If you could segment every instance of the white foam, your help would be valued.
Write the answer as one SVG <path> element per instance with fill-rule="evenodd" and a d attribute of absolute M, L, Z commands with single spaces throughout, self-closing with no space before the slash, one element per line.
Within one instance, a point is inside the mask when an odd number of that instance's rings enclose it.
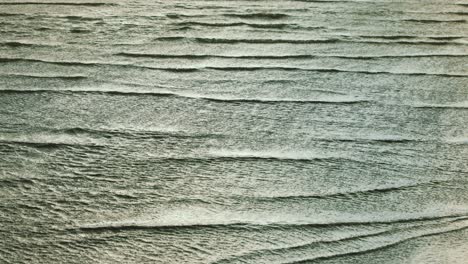
<path fill-rule="evenodd" d="M 455 137 L 453 138 L 446 138 L 445 141 L 446 142 L 450 144 L 458 144 L 463 145 L 468 144 L 468 137 Z"/>
<path fill-rule="evenodd" d="M 321 210 L 322 211 L 296 211 L 292 210 L 284 211 L 229 211 L 225 210 L 215 211 L 200 207 L 192 206 L 178 207 L 180 208 L 169 207 L 150 214 L 127 218 L 123 220 L 111 221 L 104 220 L 91 223 L 76 224 L 80 228 L 88 229 L 107 228 L 135 227 L 140 228 L 188 227 L 199 226 L 219 226 L 240 224 L 251 225 L 259 225 L 263 226 L 270 225 L 323 225 L 347 223 L 360 223 L 365 224 L 374 223 L 389 223 L 403 221 L 409 221 L 407 222 L 422 220 L 429 221 L 444 218 L 466 219 L 468 208 L 465 206 L 454 205 L 446 208 L 424 208 L 419 212 L 415 213 L 394 211 L 352 214 L 351 213 Z"/>
<path fill-rule="evenodd" d="M 17 143 L 34 144 L 55 144 L 78 145 L 101 145 L 101 143 L 96 139 L 82 135 L 73 135 L 58 133 L 53 133 L 37 132 L 35 133 L 27 133 L 23 134 L 13 133 L 4 133 L 0 134 L 0 141 L 7 142 Z"/>
<path fill-rule="evenodd" d="M 208 151 L 208 155 L 215 157 L 222 157 L 245 158 L 253 158 L 276 159 L 289 159 L 293 160 L 318 159 L 339 158 L 339 156 L 335 154 L 328 153 L 324 153 L 309 151 L 303 151 L 281 150 L 256 150 L 240 149 L 236 150 L 222 149 L 213 149 Z"/>

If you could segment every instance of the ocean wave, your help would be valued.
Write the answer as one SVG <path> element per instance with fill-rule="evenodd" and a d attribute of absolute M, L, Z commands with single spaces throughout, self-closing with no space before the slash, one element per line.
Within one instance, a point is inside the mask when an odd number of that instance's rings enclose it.
<path fill-rule="evenodd" d="M 0 62 L 9 63 L 19 62 L 20 63 L 24 62 L 29 63 L 27 62 L 34 63 L 43 63 L 56 65 L 67 66 L 83 66 L 87 67 L 92 66 L 104 66 L 125 67 L 131 67 L 140 68 L 145 66 L 141 66 L 131 64 L 119 63 L 104 62 L 94 61 L 61 61 L 41 59 L 32 58 L 4 57 L 0 57 Z"/>
<path fill-rule="evenodd" d="M 393 40 L 398 39 L 410 39 L 419 38 L 419 36 L 407 35 L 360 35 L 356 37 L 363 38 L 369 38 L 374 39 L 372 38 L 387 39 Z"/>
<path fill-rule="evenodd" d="M 17 187 L 25 185 L 33 185 L 36 183 L 35 180 L 26 178 L 16 177 L 18 178 L 0 178 L 0 187 L 10 186 L 13 187 Z"/>
<path fill-rule="evenodd" d="M 253 28 L 269 28 L 280 29 L 297 26 L 297 25 L 283 23 L 267 24 L 250 23 L 242 22 L 220 23 L 208 22 L 188 21 L 184 21 L 186 22 L 181 22 L 177 23 L 177 25 L 182 26 L 194 26 L 215 27 L 232 27 L 245 26 Z"/>
<path fill-rule="evenodd" d="M 38 27 L 40 28 L 36 28 L 35 30 L 40 31 L 47 31 L 52 30 L 52 28 L 46 27 Z"/>
<path fill-rule="evenodd" d="M 306 161 L 325 160 L 348 159 L 352 158 L 343 157 L 335 154 L 325 153 L 319 153 L 299 151 L 266 150 L 262 151 L 246 150 L 215 150 L 213 149 L 208 152 L 207 158 L 217 159 L 250 160 L 274 160 L 297 161 Z"/>
<path fill-rule="evenodd" d="M 197 99 L 215 102 L 232 103 L 247 103 L 270 104 L 284 103 L 299 104 L 359 104 L 372 102 L 370 100 L 347 96 L 322 97 L 306 99 L 284 98 L 250 98 L 234 97 L 210 95 L 206 95 L 193 93 L 183 92 L 140 90 L 131 90 L 99 89 L 1 89 L 0 93 L 6 94 L 37 93 L 72 93 L 95 94 L 100 94 L 120 96 L 147 96 L 170 97 L 175 97 Z"/>
<path fill-rule="evenodd" d="M 115 6 L 118 4 L 114 3 L 108 3 L 88 2 L 0 2 L 0 6 L 3 5 L 51 5 L 70 6 Z"/>
<path fill-rule="evenodd" d="M 64 147 L 85 146 L 97 146 L 95 145 L 77 144 L 73 143 L 59 142 L 32 142 L 24 141 L 8 140 L 4 140 L 0 138 L 0 144 L 10 144 L 28 146 L 35 148 L 57 148 Z"/>
<path fill-rule="evenodd" d="M 437 73 L 417 72 L 401 72 L 379 71 L 371 71 L 351 70 L 332 68 L 310 68 L 288 67 L 266 67 L 260 66 L 238 67 L 216 67 L 206 67 L 206 69 L 218 70 L 223 71 L 246 71 L 269 70 L 292 71 L 306 71 L 319 72 L 342 73 L 347 73 L 374 74 L 379 74 L 400 75 L 404 75 L 425 76 L 423 75 L 446 77 L 468 77 L 468 74 Z"/>
<path fill-rule="evenodd" d="M 298 67 L 276 66 L 231 66 L 233 67 L 225 66 L 188 67 L 179 67 L 175 68 L 171 67 L 160 67 L 144 65 L 124 64 L 111 64 L 95 63 L 92 65 L 109 65 L 119 67 L 130 67 L 143 69 L 155 70 L 178 73 L 189 73 L 207 70 L 224 71 L 298 71 L 317 72 L 340 73 L 373 74 L 398 75 L 421 76 L 428 75 L 428 76 L 451 77 L 460 77 L 464 78 L 468 77 L 468 74 L 446 73 L 415 72 L 401 72 L 379 71 L 355 70 L 332 68 L 304 68 Z M 16 74 L 7 74 L 11 77 L 17 76 L 19 77 L 23 76 L 27 78 L 46 78 L 80 79 L 88 78 L 85 76 L 46 76 L 38 75 Z M 81 62 L 51 62 L 49 63 L 60 64 L 62 63 L 67 64 L 76 64 Z M 50 62 L 44 61 L 42 61 L 48 63 Z M 86 63 L 80 63 L 83 65 Z"/>
<path fill-rule="evenodd" d="M 72 33 L 80 34 L 85 33 L 91 33 L 92 31 L 92 30 L 81 28 L 73 28 L 69 30 L 71 34 Z"/>
<path fill-rule="evenodd" d="M 121 96 L 153 96 L 164 97 L 177 96 L 177 94 L 169 92 L 161 91 L 162 92 L 156 91 L 146 91 L 124 90 L 98 89 L 1 89 L 0 93 L 7 94 L 12 94 L 19 93 L 17 94 L 26 93 L 24 94 L 32 93 L 30 94 L 39 93 L 58 93 L 62 94 L 69 93 L 97 94 L 103 94 Z M 65 77 L 59 76 L 57 77 L 37 77 L 40 78 L 57 78 L 61 79 Z"/>
<path fill-rule="evenodd" d="M 262 103 L 266 104 L 285 103 L 308 104 L 359 104 L 372 102 L 370 100 L 354 98 L 350 97 L 334 98 L 326 99 L 299 99 L 277 98 L 239 98 L 217 97 L 205 97 L 201 96 L 199 98 L 211 101 L 229 103 Z"/>
<path fill-rule="evenodd" d="M 232 263 L 233 261 L 250 262 L 256 262 L 268 256 L 270 261 L 274 262 L 271 257 L 279 258 L 276 262 L 291 264 L 308 263 L 358 255 L 385 249 L 398 245 L 407 241 L 423 237 L 439 235 L 462 230 L 467 229 L 468 227 L 466 223 L 449 222 L 446 223 L 410 226 L 379 231 L 369 232 L 364 234 L 344 237 L 336 239 L 322 240 L 307 242 L 297 245 L 293 245 L 266 249 L 254 250 L 238 255 L 233 256 L 215 261 L 216 264 L 227 263 Z M 335 250 L 321 250 L 321 249 L 333 248 Z"/>
<path fill-rule="evenodd" d="M 361 190 L 342 192 L 331 193 L 315 194 L 308 194 L 273 196 L 262 196 L 250 197 L 253 199 L 263 201 L 269 201 L 273 202 L 286 200 L 287 201 L 315 199 L 332 199 L 336 198 L 343 199 L 350 199 L 354 197 L 368 196 L 377 195 L 399 191 L 405 191 L 427 186 L 434 187 L 439 185 L 445 183 L 444 181 L 432 181 L 428 182 L 424 182 L 415 184 L 400 185 L 396 185 L 378 188 L 372 189 Z"/>
<path fill-rule="evenodd" d="M 205 15 L 190 14 L 174 13 L 170 13 L 166 14 L 166 17 L 173 19 L 185 18 L 189 17 L 190 18 L 198 17 L 202 17 Z"/>
<path fill-rule="evenodd" d="M 224 14 L 224 16 L 228 17 L 232 17 L 246 19 L 259 19 L 274 20 L 287 18 L 289 15 L 282 13 L 244 13 L 246 14 L 236 13 L 237 14 L 231 13 L 233 14 Z"/>
<path fill-rule="evenodd" d="M 233 223 L 215 223 L 183 224 L 161 224 L 139 223 L 131 223 L 117 223 L 99 224 L 81 225 L 78 229 L 85 231 L 115 231 L 136 230 L 153 229 L 157 230 L 174 229 L 188 229 L 211 228 L 237 228 L 248 227 L 249 224 L 232 222 Z"/>
<path fill-rule="evenodd" d="M 425 142 L 425 140 L 423 139 L 419 139 L 406 137 L 386 135 L 378 136 L 372 136 L 372 135 L 368 137 L 348 137 L 326 138 L 319 138 L 320 140 L 329 141 L 347 142 L 366 143 L 416 143 Z"/>
<path fill-rule="evenodd" d="M 253 259 L 251 258 L 256 258 L 268 255 L 281 255 L 289 252 L 295 250 L 307 249 L 313 246 L 317 246 L 320 244 L 343 243 L 350 241 L 354 241 L 367 238 L 390 233 L 390 231 L 378 231 L 370 232 L 363 234 L 346 236 L 341 238 L 331 239 L 322 239 L 310 242 L 304 242 L 300 244 L 264 249 L 253 250 L 242 253 L 224 258 L 219 259 L 211 263 L 214 264 L 231 263 L 237 261 L 247 262 L 245 261 Z"/>
<path fill-rule="evenodd" d="M 63 16 L 59 18 L 64 18 L 69 20 L 84 21 L 101 21 L 104 19 L 97 17 L 89 17 L 74 15 L 66 15 L 68 16 Z"/>
<path fill-rule="evenodd" d="M 468 54 L 420 54 L 398 55 L 377 55 L 371 56 L 349 55 L 316 55 L 302 54 L 268 55 L 222 55 L 200 54 L 152 54 L 146 53 L 118 52 L 113 55 L 118 56 L 136 58 L 177 59 L 186 59 L 190 60 L 205 59 L 218 59 L 261 60 L 290 60 L 294 59 L 298 60 L 328 58 L 332 58 L 350 60 L 371 60 L 405 58 L 445 57 L 468 57 Z M 269 70 L 267 69 L 276 70 L 320 71 L 339 72 L 356 72 L 372 74 L 414 74 L 419 75 L 426 74 L 431 75 L 431 73 L 405 73 L 383 72 L 361 71 L 351 71 L 335 69 L 311 69 L 295 67 L 277 67 L 273 66 L 267 67 L 256 66 L 240 67 L 232 67 L 210 66 L 203 68 L 180 68 L 156 67 L 125 63 L 116 63 L 92 61 L 60 61 L 30 58 L 0 57 L 0 62 L 7 63 L 41 63 L 66 66 L 81 66 L 86 67 L 95 66 L 99 67 L 104 66 L 131 68 L 142 68 L 173 72 L 194 72 L 207 69 L 233 71 L 238 70 L 238 71 Z M 42 78 L 41 75 L 16 74 L 19 77 Z M 439 74 L 435 73 L 432 75 L 442 75 L 459 77 L 461 75 L 451 74 Z M 52 77 L 42 76 L 44 78 L 54 78 Z M 15 74 L 10 74 L 11 77 Z"/>
<path fill-rule="evenodd" d="M 206 215 L 202 220 L 196 219 L 177 220 L 171 219 L 133 220 L 109 222 L 104 222 L 88 224 L 82 224 L 69 229 L 78 229 L 84 231 L 112 231 L 143 230 L 147 229 L 158 230 L 198 229 L 205 228 L 238 229 L 261 228 L 270 229 L 313 228 L 347 226 L 389 225 L 405 223 L 412 223 L 445 220 L 453 222 L 457 220 L 465 220 L 468 215 L 462 214 L 425 216 L 410 218 L 399 218 L 384 220 L 341 221 L 327 222 L 313 222 L 302 220 L 299 221 L 282 219 L 280 220 L 253 219 L 248 218 L 242 219 L 241 218 L 235 219 L 235 215 L 219 215 L 209 219 Z M 223 216 L 223 219 L 216 219 Z"/>
<path fill-rule="evenodd" d="M 413 233 L 411 232 L 402 233 L 401 235 L 393 235 L 397 237 L 392 239 L 386 238 L 385 242 L 377 241 L 370 246 L 366 248 L 362 249 L 354 249 L 346 252 L 338 253 L 327 253 L 323 254 L 313 257 L 308 257 L 293 261 L 283 262 L 285 264 L 304 264 L 306 263 L 330 260 L 338 258 L 348 257 L 365 254 L 382 250 L 397 246 L 405 242 L 420 238 L 433 236 L 456 232 L 467 229 L 468 227 L 466 224 L 460 223 L 453 223 L 452 225 L 440 226 L 436 227 L 433 229 L 423 230 L 419 230 Z"/>
<path fill-rule="evenodd" d="M 264 67 L 260 66 L 238 67 L 222 67 L 210 66 L 202 68 L 192 67 L 185 68 L 179 67 L 175 68 L 165 67 L 156 67 L 143 65 L 125 64 L 110 64 L 94 62 L 70 62 L 50 61 L 35 59 L 7 58 L 2 58 L 1 61 L 6 62 L 32 62 L 47 63 L 61 65 L 84 66 L 93 66 L 106 65 L 120 67 L 129 67 L 145 69 L 156 70 L 179 73 L 188 73 L 201 71 L 206 69 L 210 70 L 229 71 L 245 71 L 268 70 L 298 71 L 314 71 L 337 72 L 343 72 L 342 70 L 334 69 L 310 69 L 294 67 Z M 19 74 L 9 74 L 8 76 L 12 77 L 17 76 L 17 77 L 42 78 L 55 78 L 50 76 L 35 75 Z M 125 55 L 120 54 L 123 56 L 129 56 L 138 57 L 147 56 L 149 55 L 131 54 L 131 55 L 124 53 Z M 59 76 L 54 77 L 59 79 Z M 368 73 L 374 73 L 372 72 L 365 72 Z"/>
<path fill-rule="evenodd" d="M 177 59 L 175 58 L 186 59 L 202 59 L 215 58 L 236 59 L 301 59 L 314 58 L 318 56 L 313 55 L 303 54 L 293 55 L 295 54 L 289 55 L 225 55 L 203 54 L 156 54 L 142 53 L 124 52 L 120 52 L 113 55 L 119 56 L 132 57 L 139 58 L 137 57 L 150 58 L 172 58 Z"/>
<path fill-rule="evenodd" d="M 160 128 L 152 130 L 132 129 L 124 128 L 126 129 L 112 128 L 95 128 L 73 127 L 67 128 L 37 128 L 37 129 L 57 134 L 78 135 L 90 135 L 94 137 L 101 137 L 108 138 L 114 136 L 129 138 L 147 139 L 152 138 L 166 138 L 170 137 L 175 138 L 205 138 L 222 137 L 222 134 L 206 133 L 190 133 L 178 130 L 171 129 L 165 128 Z"/>
<path fill-rule="evenodd" d="M 468 137 L 455 137 L 451 138 L 448 138 L 444 139 L 445 142 L 450 144 L 461 145 L 468 145 Z"/>
<path fill-rule="evenodd" d="M 19 134 L 13 133 L 5 134 L 7 133 L 0 134 L 0 143 L 5 144 L 11 144 L 22 145 L 40 148 L 52 148 L 74 146 L 99 147 L 103 145 L 95 139 L 87 137 L 79 137 L 70 135 L 55 133 L 39 133 L 27 133 Z"/>
<path fill-rule="evenodd" d="M 460 102 L 448 104 L 430 104 L 422 103 L 414 104 L 413 107 L 418 108 L 422 108 L 447 109 L 468 109 L 468 101 L 463 101 L 465 102 Z"/>
<path fill-rule="evenodd" d="M 433 54 L 430 53 L 426 54 L 411 54 L 391 55 L 384 55 L 364 56 L 352 56 L 354 55 L 348 56 L 336 56 L 340 58 L 361 59 L 371 59 L 392 58 L 415 58 L 436 57 L 468 57 L 468 54 L 449 54 L 451 53 L 445 54 Z"/>
<path fill-rule="evenodd" d="M 463 19 L 450 20 L 446 20 L 428 19 L 406 19 L 402 21 L 410 22 L 425 23 L 466 23 L 467 21 Z"/>
<path fill-rule="evenodd" d="M 14 16 L 18 16 L 22 14 L 12 13 L 0 13 L 0 17 L 5 17 Z"/>
<path fill-rule="evenodd" d="M 22 78 L 43 79 L 53 79 L 72 80 L 83 80 L 88 78 L 87 76 L 81 75 L 42 75 L 22 74 L 6 74 L 4 75 L 0 75 L 0 76 L 5 77 L 18 77 Z M 35 90 L 18 90 L 2 89 L 0 92 L 5 93 L 15 93 L 15 92 L 19 93 L 24 91 L 25 92 L 30 92 Z M 51 90 L 46 90 L 49 91 L 53 91 Z M 36 91 L 40 91 L 42 90 L 38 90 Z"/>
<path fill-rule="evenodd" d="M 298 2 L 302 2 L 319 3 L 355 3 L 358 1 L 344 0 L 293 0 L 292 1 Z M 372 2 L 360 0 L 359 2 L 364 3 L 372 3 Z"/>
<path fill-rule="evenodd" d="M 52 44 L 38 43 L 33 43 L 18 41 L 8 41 L 4 42 L 0 42 L 0 46 L 4 46 L 13 48 L 26 47 L 48 47 L 53 46 Z"/>
<path fill-rule="evenodd" d="M 0 17 L 5 16 L 23 16 L 28 18 L 26 19 L 65 19 L 73 21 L 102 21 L 105 19 L 98 17 L 85 16 L 75 15 L 62 15 L 42 14 L 35 15 L 33 14 L 13 13 L 0 13 Z"/>
<path fill-rule="evenodd" d="M 338 39 L 247 39 L 221 38 L 196 37 L 172 36 L 174 37 L 159 37 L 154 39 L 154 41 L 186 41 L 202 43 L 225 44 L 247 43 L 252 44 L 302 44 L 325 43 L 335 43 L 341 41 Z"/>
<path fill-rule="evenodd" d="M 365 41 L 359 40 L 346 40 L 344 42 L 366 43 L 371 44 L 393 44 L 414 45 L 467 45 L 467 43 L 465 42 L 441 41 L 419 40 L 412 41 L 410 40 L 402 40 L 386 41 L 366 40 Z"/>
<path fill-rule="evenodd" d="M 209 155 L 207 156 L 169 156 L 165 157 L 159 156 L 154 156 L 155 160 L 167 161 L 168 162 L 186 163 L 197 162 L 197 163 L 204 162 L 255 162 L 259 161 L 272 162 L 292 162 L 296 163 L 298 162 L 302 163 L 319 162 L 339 162 L 343 163 L 343 160 L 351 160 L 347 158 L 333 157 L 326 157 L 328 156 L 320 157 L 305 157 L 301 158 L 295 157 L 281 157 L 269 156 L 271 157 L 263 156 L 217 156 Z"/>
<path fill-rule="evenodd" d="M 397 75 L 420 76 L 428 76 L 451 77 L 455 78 L 458 77 L 463 78 L 467 78 L 468 74 L 444 73 L 416 72 L 401 72 L 379 71 L 357 70 L 353 70 L 333 68 L 305 68 L 297 67 L 275 66 L 245 66 L 247 67 L 239 66 L 233 67 L 225 66 L 208 66 L 200 68 L 176 68 L 158 67 L 138 65 L 139 66 L 134 65 L 133 67 L 143 68 L 163 71 L 179 73 L 188 72 L 196 72 L 205 70 L 226 71 L 298 71 L 315 72 L 338 73 L 353 73 L 357 74 L 384 75 Z"/>
<path fill-rule="evenodd" d="M 446 14 L 452 14 L 457 15 L 464 16 L 468 15 L 468 12 L 458 11 L 450 11 L 448 12 L 443 13 Z"/>
<path fill-rule="evenodd" d="M 468 57 L 468 54 L 413 54 L 391 55 L 352 55 L 324 54 L 295 54 L 273 55 L 233 55 L 211 54 L 165 54 L 124 52 L 114 53 L 115 56 L 119 56 L 139 58 L 150 58 L 173 59 L 208 59 L 212 58 L 235 59 L 272 59 L 276 60 L 303 59 L 326 58 L 352 59 L 363 60 L 367 60 L 393 58 L 413 58 L 436 57 Z"/>
<path fill-rule="evenodd" d="M 431 36 L 411 35 L 358 35 L 354 37 L 356 37 L 368 39 L 382 39 L 389 40 L 410 39 L 422 39 L 424 38 L 438 40 L 455 40 L 465 38 L 465 36 L 455 35 L 457 36 Z"/>
<path fill-rule="evenodd" d="M 421 40 L 401 40 L 388 38 L 381 41 L 369 39 L 369 38 L 358 39 L 346 38 L 337 38 L 315 39 L 305 39 L 265 38 L 228 38 L 206 37 L 195 37 L 173 36 L 168 36 L 166 37 L 159 37 L 154 39 L 154 41 L 171 42 L 194 42 L 206 44 L 237 44 L 241 43 L 254 44 L 309 44 L 332 43 L 356 43 L 379 44 L 394 44 L 417 45 L 468 45 L 464 42 L 454 42 L 440 39 L 439 41 Z M 383 41 L 385 40 L 393 40 L 391 41 Z"/>
<path fill-rule="evenodd" d="M 465 38 L 465 36 L 428 36 L 427 38 L 431 39 L 442 40 L 455 40 Z"/>

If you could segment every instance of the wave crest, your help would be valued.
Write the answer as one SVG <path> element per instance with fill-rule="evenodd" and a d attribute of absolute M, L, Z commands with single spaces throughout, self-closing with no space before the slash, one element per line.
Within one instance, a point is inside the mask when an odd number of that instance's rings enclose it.
<path fill-rule="evenodd" d="M 232 14 L 224 14 L 224 16 L 228 17 L 232 17 L 246 19 L 263 19 L 272 20 L 283 19 L 288 17 L 288 15 L 283 13 L 247 13 L 243 14 L 239 13 L 235 14 L 234 13 Z"/>

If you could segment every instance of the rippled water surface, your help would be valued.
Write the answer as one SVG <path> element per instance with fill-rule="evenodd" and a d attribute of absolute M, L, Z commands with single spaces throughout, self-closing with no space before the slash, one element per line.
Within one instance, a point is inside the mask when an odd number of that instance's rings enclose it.
<path fill-rule="evenodd" d="M 388 263 L 466 263 L 468 243 L 468 2 L 452 0 L 370 1 L 353 0 L 215 1 L 156 1 L 132 0 L 112 1 L 0 0 L 0 263 Z"/>

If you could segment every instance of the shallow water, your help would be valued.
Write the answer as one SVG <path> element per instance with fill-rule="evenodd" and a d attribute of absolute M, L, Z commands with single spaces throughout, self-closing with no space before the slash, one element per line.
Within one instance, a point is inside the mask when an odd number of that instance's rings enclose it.
<path fill-rule="evenodd" d="M 468 3 L 457 1 L 238 1 L 157 1 L 127 0 L 108 2 L 91 0 L 73 1 L 0 1 L 0 263 L 419 263 L 465 263 L 468 250 L 468 63 Z"/>

